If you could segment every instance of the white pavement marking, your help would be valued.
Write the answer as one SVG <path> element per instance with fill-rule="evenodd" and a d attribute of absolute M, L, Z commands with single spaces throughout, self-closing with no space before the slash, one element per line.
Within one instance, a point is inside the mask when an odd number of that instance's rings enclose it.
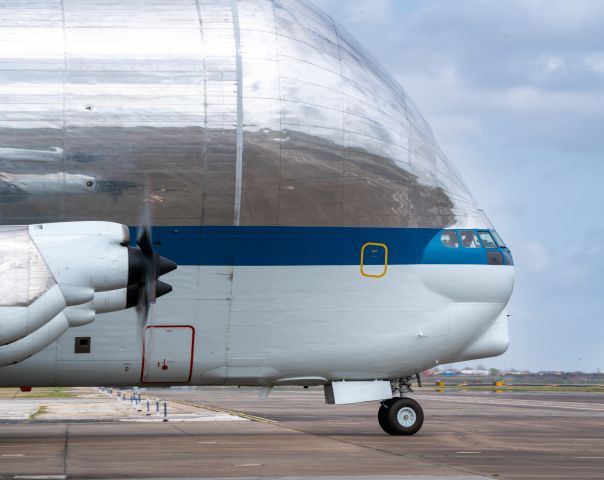
<path fill-rule="evenodd" d="M 66 475 L 17 475 L 12 478 L 18 479 L 31 480 L 58 480 L 67 479 Z"/>
<path fill-rule="evenodd" d="M 194 414 L 171 414 L 167 417 L 169 422 L 217 422 L 246 421 L 250 420 L 240 417 L 238 417 L 227 414 L 215 414 L 211 416 L 207 416 Z M 140 418 L 136 417 L 131 417 L 119 419 L 122 422 L 130 422 L 143 423 L 150 422 L 159 423 L 163 422 L 163 417 L 145 417 Z"/>
<path fill-rule="evenodd" d="M 483 480 L 489 480 L 493 477 L 488 477 L 477 475 L 453 476 L 437 476 L 431 475 L 409 476 L 404 476 L 324 476 L 302 477 L 234 477 L 233 480 L 309 480 L 309 478 L 317 480 Z M 209 477 L 204 480 L 224 480 L 224 477 Z M 197 478 L 184 478 L 179 480 L 199 480 L 198 476 Z M 142 478 L 138 480 L 156 480 L 158 479 L 146 478 Z"/>

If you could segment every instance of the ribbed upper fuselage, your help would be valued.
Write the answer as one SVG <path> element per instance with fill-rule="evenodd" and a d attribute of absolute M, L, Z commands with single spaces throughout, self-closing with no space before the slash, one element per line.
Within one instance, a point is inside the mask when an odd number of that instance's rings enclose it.
<path fill-rule="evenodd" d="M 144 195 L 152 200 L 155 226 L 429 227 L 485 227 L 485 221 L 464 184 L 435 141 L 431 130 L 403 89 L 351 37 L 318 9 L 301 0 L 159 0 L 129 1 L 35 0 L 5 4 L 0 21 L 0 223 L 15 224 L 92 219 L 135 225 Z"/>

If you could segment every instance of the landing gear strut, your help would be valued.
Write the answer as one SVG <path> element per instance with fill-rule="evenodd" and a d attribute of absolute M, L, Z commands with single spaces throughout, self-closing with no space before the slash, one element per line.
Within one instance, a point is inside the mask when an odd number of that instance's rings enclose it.
<path fill-rule="evenodd" d="M 395 397 L 382 402 L 378 414 L 378 420 L 379 424 L 384 431 L 391 435 L 412 435 L 416 433 L 421 429 L 424 419 L 423 411 L 419 403 L 412 399 L 403 396 L 412 391 L 411 386 L 410 379 L 403 379 L 392 382 L 393 393 Z M 419 386 L 421 386 L 421 380 L 419 374 L 416 375 Z"/>

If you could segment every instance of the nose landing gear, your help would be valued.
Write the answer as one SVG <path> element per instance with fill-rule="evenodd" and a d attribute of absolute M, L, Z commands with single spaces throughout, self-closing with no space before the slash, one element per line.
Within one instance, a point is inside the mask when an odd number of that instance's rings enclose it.
<path fill-rule="evenodd" d="M 420 374 L 418 373 L 411 377 L 391 381 L 391 385 L 393 393 L 393 398 L 382 401 L 378 414 L 378 421 L 381 428 L 390 435 L 413 435 L 421 429 L 424 419 L 424 415 L 423 410 L 417 401 L 404 396 L 408 393 L 413 392 L 411 385 L 411 381 L 415 376 L 418 386 L 422 386 Z"/>
<path fill-rule="evenodd" d="M 421 429 L 424 419 L 423 411 L 419 403 L 412 399 L 403 397 L 401 398 L 394 398 L 387 400 L 382 403 L 378 412 L 378 421 L 381 428 L 390 435 L 412 435 L 416 433 Z"/>

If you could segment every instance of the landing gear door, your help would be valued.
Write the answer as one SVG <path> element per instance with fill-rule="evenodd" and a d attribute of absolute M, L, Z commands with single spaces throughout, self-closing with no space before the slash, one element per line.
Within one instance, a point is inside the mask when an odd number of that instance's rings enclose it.
<path fill-rule="evenodd" d="M 145 329 L 145 335 L 143 347 L 143 357 L 141 383 L 187 383 L 191 380 L 194 350 L 195 329 L 191 326 L 150 326 Z"/>

